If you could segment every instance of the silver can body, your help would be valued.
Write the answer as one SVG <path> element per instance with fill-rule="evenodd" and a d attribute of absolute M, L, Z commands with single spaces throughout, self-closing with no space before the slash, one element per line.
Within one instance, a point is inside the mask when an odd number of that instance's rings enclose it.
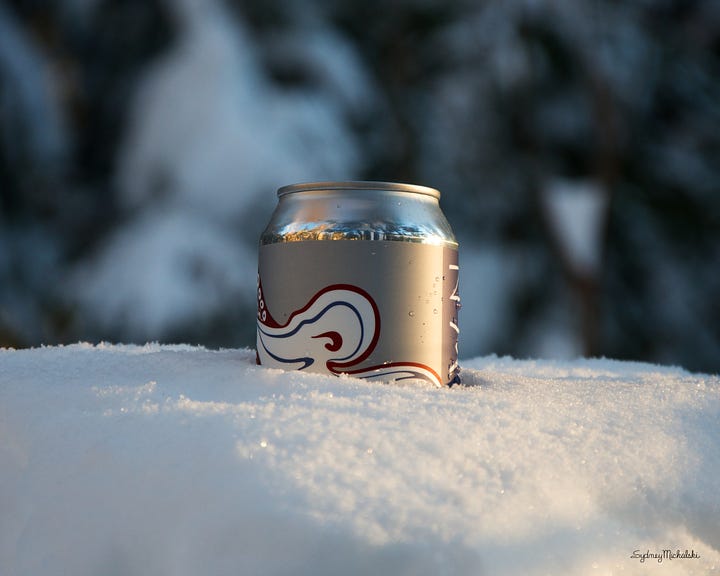
<path fill-rule="evenodd" d="M 458 312 L 461 305 L 458 290 L 458 245 L 439 204 L 439 191 L 416 185 L 376 182 L 321 182 L 288 186 L 278 189 L 278 204 L 260 240 L 258 273 L 257 362 L 264 366 L 393 381 L 418 378 L 440 386 L 458 382 Z"/>

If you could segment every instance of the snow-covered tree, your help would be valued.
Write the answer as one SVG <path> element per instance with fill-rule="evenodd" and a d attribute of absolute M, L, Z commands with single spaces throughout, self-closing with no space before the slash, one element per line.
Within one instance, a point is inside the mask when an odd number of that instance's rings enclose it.
<path fill-rule="evenodd" d="M 291 1 L 287 0 L 79 0 L 43 3 L 18 0 L 0 4 L 0 340 L 18 345 L 86 338 L 185 340 L 215 345 L 251 344 L 255 245 L 279 186 L 301 180 L 360 178 L 417 182 L 441 189 L 442 204 L 462 242 L 462 351 L 466 355 L 491 352 L 543 356 L 595 354 L 666 361 L 704 370 L 720 370 L 720 310 L 717 305 L 720 256 L 720 8 L 711 0 L 688 3 L 678 0 L 571 2 L 512 0 Z"/>

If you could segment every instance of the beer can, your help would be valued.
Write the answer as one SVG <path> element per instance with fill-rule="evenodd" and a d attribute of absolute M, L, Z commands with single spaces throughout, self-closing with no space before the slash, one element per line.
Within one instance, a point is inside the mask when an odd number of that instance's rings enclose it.
<path fill-rule="evenodd" d="M 458 382 L 458 312 L 461 305 L 458 290 L 458 243 L 439 205 L 440 192 L 434 188 L 400 183 L 346 181 L 305 183 L 280 187 L 277 206 L 260 238 L 258 267 L 257 362 L 264 366 L 391 381 L 419 379 L 441 386 Z"/>

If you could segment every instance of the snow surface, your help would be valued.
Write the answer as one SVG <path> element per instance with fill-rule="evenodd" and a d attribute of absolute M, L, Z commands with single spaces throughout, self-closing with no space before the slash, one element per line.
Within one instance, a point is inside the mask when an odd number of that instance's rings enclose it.
<path fill-rule="evenodd" d="M 720 572 L 720 378 L 674 368 L 607 360 L 525 361 L 491 357 L 463 361 L 464 385 L 447 389 L 394 385 L 257 367 L 252 350 L 211 350 L 188 346 L 80 345 L 0 352 L 0 571 L 3 575 L 68 574 L 434 574 L 712 574 Z M 699 558 L 638 559 L 630 556 L 667 550 L 694 551 Z"/>

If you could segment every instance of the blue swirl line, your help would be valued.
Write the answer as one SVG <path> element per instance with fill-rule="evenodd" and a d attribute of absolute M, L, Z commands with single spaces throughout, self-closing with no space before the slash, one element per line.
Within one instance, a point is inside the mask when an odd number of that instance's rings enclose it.
<path fill-rule="evenodd" d="M 260 340 L 264 349 L 267 353 L 271 357 L 278 362 L 290 364 L 292 363 L 303 362 L 303 366 L 297 369 L 302 370 L 308 367 L 313 364 L 315 360 L 310 357 L 303 357 L 292 359 L 285 359 L 274 354 L 270 351 L 266 345 L 262 336 L 264 333 L 260 330 L 261 333 Z"/>
<path fill-rule="evenodd" d="M 343 358 L 333 359 L 334 361 L 339 362 L 346 360 L 354 356 L 360 348 L 364 339 L 364 325 L 362 317 L 360 313 L 355 306 L 346 301 L 336 301 L 329 304 L 319 312 L 314 317 L 301 321 L 295 329 L 288 333 L 280 335 L 274 335 L 267 332 L 262 329 L 262 325 L 258 321 L 258 330 L 263 334 L 271 338 L 283 339 L 288 338 L 294 335 L 306 324 L 313 324 L 327 312 L 331 308 L 337 306 L 346 306 L 355 314 L 358 319 L 360 327 L 360 339 L 358 344 L 352 352 Z M 263 346 L 269 355 L 280 362 L 286 362 L 311 361 L 299 369 L 303 369 L 312 364 L 315 360 L 311 358 L 300 358 L 292 360 L 284 360 L 274 355 L 268 350 L 263 340 Z"/>

